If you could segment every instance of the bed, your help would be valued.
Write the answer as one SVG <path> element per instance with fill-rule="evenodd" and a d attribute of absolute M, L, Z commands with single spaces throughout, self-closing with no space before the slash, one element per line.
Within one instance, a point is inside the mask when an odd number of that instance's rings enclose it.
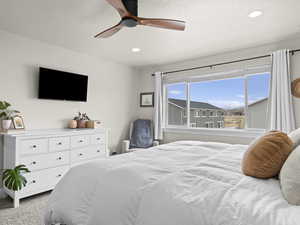
<path fill-rule="evenodd" d="M 70 225 L 300 225 L 300 207 L 289 205 L 282 196 L 278 179 L 262 180 L 246 176 L 241 173 L 240 164 L 247 145 L 233 145 L 221 143 L 188 141 L 180 141 L 109 158 L 85 164 L 72 168 L 60 182 L 52 193 L 46 210 L 45 219 L 45 225 L 60 223 Z"/>

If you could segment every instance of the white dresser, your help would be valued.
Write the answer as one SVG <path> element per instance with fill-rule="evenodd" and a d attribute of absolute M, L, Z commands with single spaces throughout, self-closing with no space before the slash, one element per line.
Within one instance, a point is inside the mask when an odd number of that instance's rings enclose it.
<path fill-rule="evenodd" d="M 27 166 L 31 172 L 25 175 L 28 182 L 26 186 L 21 191 L 15 192 L 5 189 L 5 192 L 14 199 L 14 207 L 18 207 L 20 199 L 36 194 L 51 190 L 52 190 L 59 181 L 72 166 L 105 157 L 110 155 L 107 144 L 108 144 L 108 130 L 104 129 L 80 129 L 78 130 L 58 129 L 56 130 L 45 130 L 27 131 L 16 134 L 5 134 L 3 146 L 4 150 L 4 168 L 13 168 L 18 165 L 23 164 Z"/>

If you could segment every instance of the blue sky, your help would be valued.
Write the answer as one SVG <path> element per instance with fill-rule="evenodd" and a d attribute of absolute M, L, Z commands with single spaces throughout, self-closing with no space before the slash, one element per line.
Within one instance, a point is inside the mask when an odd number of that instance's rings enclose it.
<path fill-rule="evenodd" d="M 193 83 L 191 85 L 191 100 L 193 101 L 206 102 L 211 104 L 225 109 L 229 109 L 244 106 L 245 99 L 244 86 L 244 78 L 235 78 L 231 79 Z M 269 73 L 265 73 L 267 74 L 255 75 L 248 77 L 248 102 L 251 103 L 267 97 L 269 93 L 269 81 L 270 77 Z M 185 85 L 181 83 L 182 84 L 174 84 L 168 86 L 168 97 L 171 98 L 182 99 L 186 99 Z"/>

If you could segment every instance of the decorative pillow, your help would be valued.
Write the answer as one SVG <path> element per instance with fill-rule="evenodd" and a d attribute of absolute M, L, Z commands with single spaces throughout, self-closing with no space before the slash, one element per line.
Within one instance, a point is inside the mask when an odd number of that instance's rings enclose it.
<path fill-rule="evenodd" d="M 280 182 L 283 195 L 287 201 L 291 204 L 296 205 L 300 205 L 300 146 L 299 146 L 292 152 L 284 164 L 281 170 L 280 175 Z"/>
<path fill-rule="evenodd" d="M 300 143 L 300 128 L 298 129 L 297 129 L 293 131 L 288 134 L 289 138 L 293 141 L 294 145 L 293 148 L 296 148 Z"/>
<path fill-rule="evenodd" d="M 291 152 L 292 151 L 293 143 L 289 137 L 286 134 L 279 131 L 272 131 L 267 133 L 261 137 L 253 141 L 250 145 L 244 156 L 242 164 L 242 170 L 244 174 L 250 176 L 258 178 L 271 178 L 278 175 L 284 163 Z"/>

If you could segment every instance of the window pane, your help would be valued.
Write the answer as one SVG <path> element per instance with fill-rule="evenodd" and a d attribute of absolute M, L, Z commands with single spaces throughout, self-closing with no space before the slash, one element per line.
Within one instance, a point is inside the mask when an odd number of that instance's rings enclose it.
<path fill-rule="evenodd" d="M 186 89 L 186 85 L 185 83 L 182 83 L 178 84 L 171 84 L 167 86 L 168 107 L 168 125 L 173 125 L 182 126 L 187 124 L 187 102 Z"/>
<path fill-rule="evenodd" d="M 191 83 L 190 87 L 190 91 L 191 99 L 190 106 L 191 110 L 190 119 L 192 127 L 215 128 L 233 128 L 240 129 L 244 128 L 245 124 L 244 104 L 245 100 L 244 93 L 244 78 L 236 78 L 230 79 Z"/>
<path fill-rule="evenodd" d="M 255 75 L 249 76 L 248 79 L 248 116 L 247 114 L 248 120 L 247 119 L 248 124 L 248 128 L 266 128 L 267 114 L 267 108 L 269 92 L 270 73 L 264 73 L 266 74 Z"/>

